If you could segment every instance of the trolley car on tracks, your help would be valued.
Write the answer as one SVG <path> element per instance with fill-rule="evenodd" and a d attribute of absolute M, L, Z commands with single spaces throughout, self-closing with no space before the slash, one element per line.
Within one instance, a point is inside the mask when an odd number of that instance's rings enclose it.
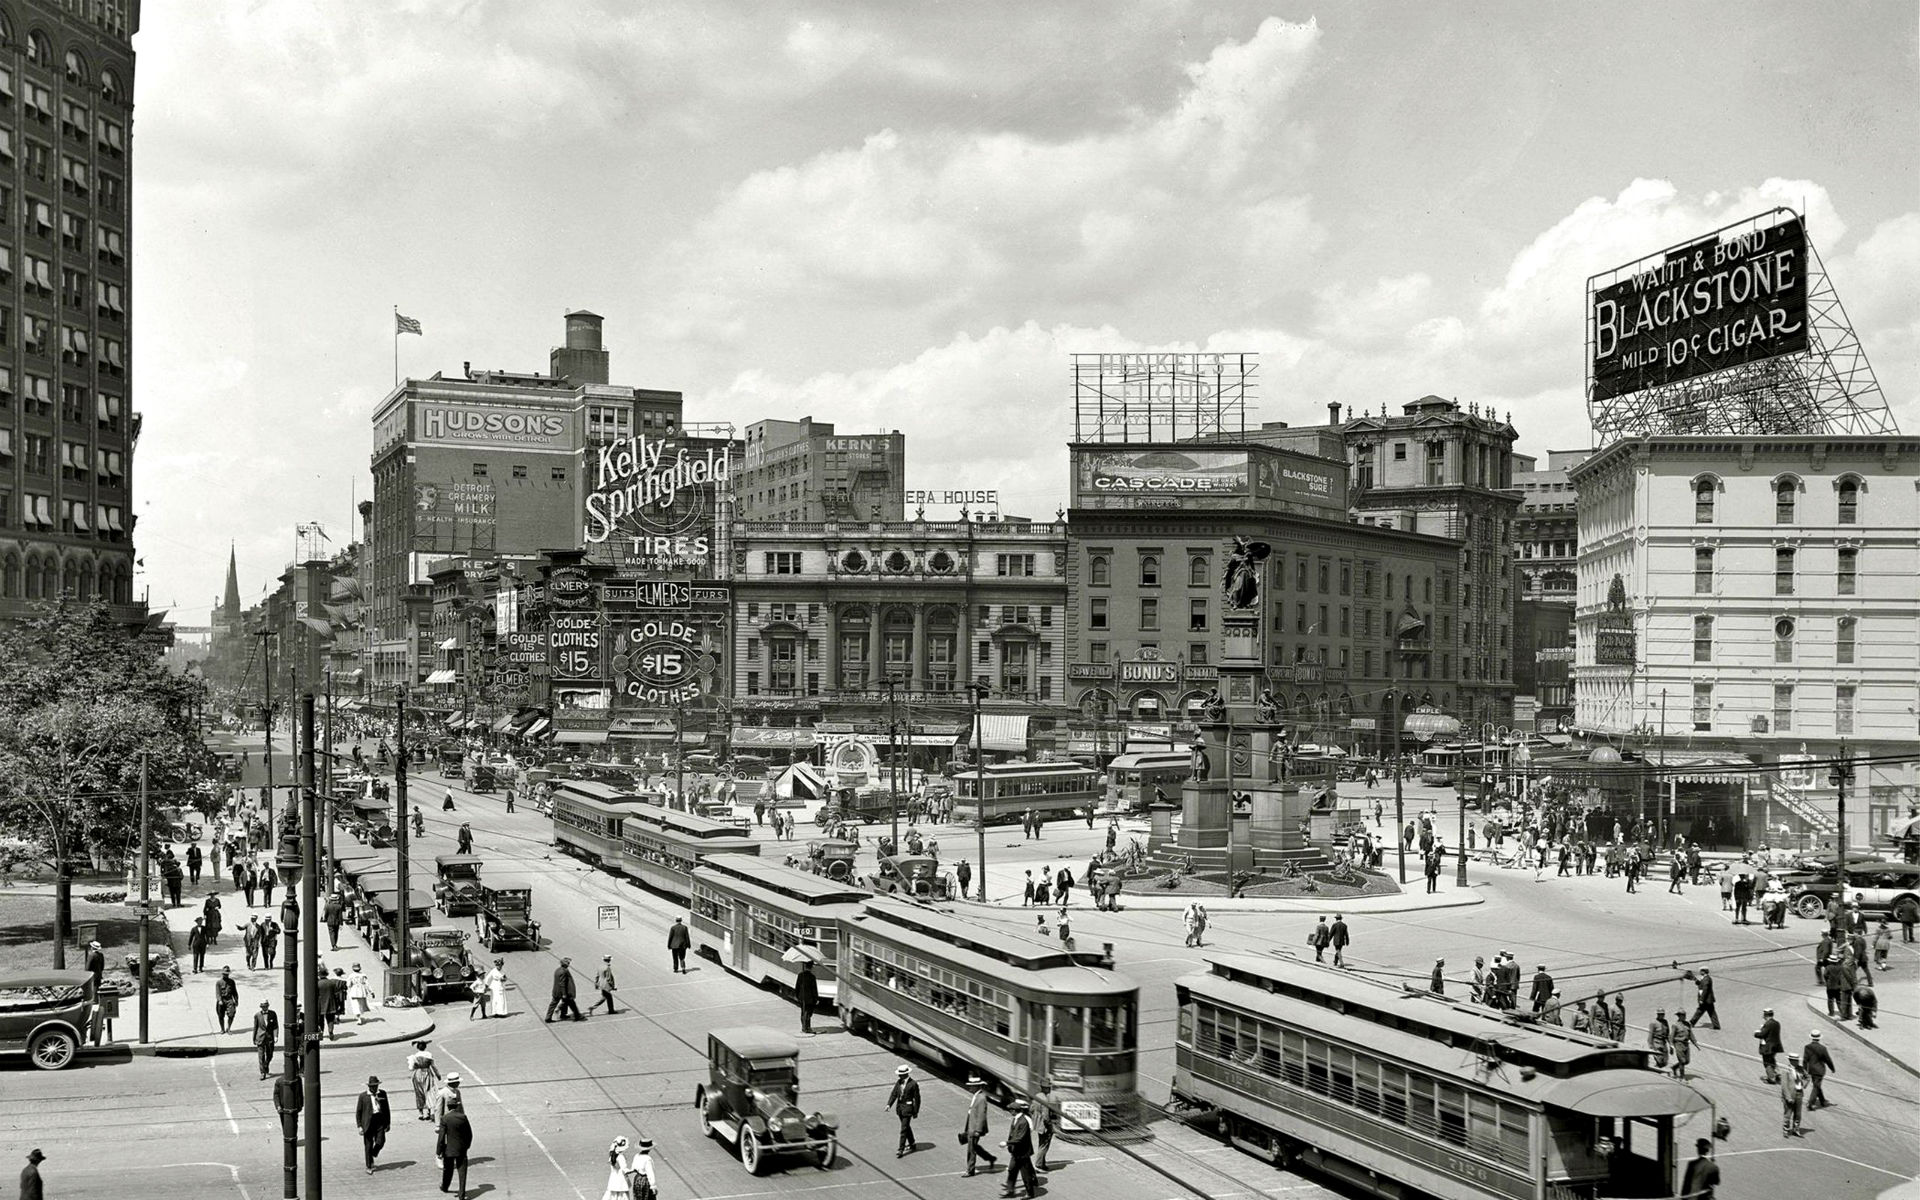
<path fill-rule="evenodd" d="M 649 808 L 625 817 L 620 834 L 622 853 L 615 870 L 651 888 L 683 901 L 691 895 L 693 870 L 709 857 L 718 855 L 759 856 L 760 844 L 733 823 L 663 808 Z"/>
<path fill-rule="evenodd" d="M 1064 1133 L 1137 1124 L 1138 984 L 1114 969 L 1111 951 L 1070 950 L 1049 941 L 900 899 L 869 899 L 861 913 L 842 922 L 839 1007 L 848 1028 L 897 1050 L 914 1047 L 951 1067 L 979 1072 L 998 1103 L 1034 1093 L 1050 1077 L 1063 1103 Z"/>
<path fill-rule="evenodd" d="M 770 982 L 791 993 L 798 969 L 786 956 L 798 946 L 815 958 L 815 973 L 821 999 L 831 1002 L 838 998 L 841 927 L 871 895 L 862 888 L 757 857 L 718 855 L 705 859 L 692 873 L 691 924 L 696 945 L 728 970 L 758 984 Z"/>
<path fill-rule="evenodd" d="M 1074 816 L 1102 801 L 1099 772 L 1073 762 L 1013 762 L 963 769 L 953 776 L 955 799 L 952 820 L 964 824 L 980 821 L 989 824 L 1019 820 L 1029 810 L 1046 819 Z"/>
<path fill-rule="evenodd" d="M 622 831 L 624 821 L 653 807 L 643 796 L 606 784 L 591 781 L 569 780 L 554 789 L 552 815 L 554 843 L 562 849 L 604 869 L 619 871 L 623 861 Z"/>
<path fill-rule="evenodd" d="M 1692 1137 L 1720 1131 L 1709 1101 L 1689 1085 L 1652 1068 L 1651 1053 L 1592 1036 L 1287 958 L 1221 956 L 1176 983 L 1178 1010 L 1173 1098 L 1176 1103 L 1217 1112 L 1224 1136 L 1243 1150 L 1279 1165 L 1305 1164 L 1376 1196 L 1435 1196 L 1445 1200 L 1599 1200 L 1603 1197 L 1667 1197 L 1680 1191 L 1680 1125 L 1689 1121 Z"/>

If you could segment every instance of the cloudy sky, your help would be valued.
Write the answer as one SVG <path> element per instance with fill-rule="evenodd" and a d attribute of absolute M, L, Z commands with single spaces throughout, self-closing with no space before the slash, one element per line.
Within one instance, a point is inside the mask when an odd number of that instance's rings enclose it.
<path fill-rule="evenodd" d="M 1317 8 L 1234 3 L 757 3 L 201 0 L 147 6 L 137 48 L 134 386 L 146 423 L 135 470 L 145 583 L 182 624 L 203 622 L 234 540 L 249 603 L 292 559 L 295 524 L 318 519 L 344 540 L 354 495 L 369 497 L 370 412 L 392 385 L 394 305 L 426 328 L 400 343 L 401 372 L 543 368 L 571 307 L 604 313 L 615 382 L 682 390 L 693 422 L 813 415 L 852 433 L 896 428 L 908 434 L 909 487 L 1000 488 L 1005 511 L 1048 517 L 1065 500 L 1071 353 L 1156 348 L 1258 351 L 1263 365 L 1257 419 L 1317 422 L 1330 401 L 1376 410 L 1432 391 L 1510 410 L 1527 452 L 1584 444 L 1582 293 L 1588 275 L 1780 203 L 1801 209 L 1904 429 L 1920 432 L 1920 125 L 1915 8 L 1895 2 L 1783 5 L 1344 3 Z"/>

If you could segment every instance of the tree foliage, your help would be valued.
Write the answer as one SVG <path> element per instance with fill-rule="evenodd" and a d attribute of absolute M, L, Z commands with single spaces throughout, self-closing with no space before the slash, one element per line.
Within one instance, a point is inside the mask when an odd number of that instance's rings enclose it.
<path fill-rule="evenodd" d="M 158 644 L 115 621 L 104 606 L 96 603 L 54 606 L 25 621 L 0 630 L 0 834 L 13 834 L 44 848 L 49 862 L 88 854 L 118 857 L 136 844 L 142 751 L 146 756 L 149 788 L 155 804 L 190 804 L 201 784 L 214 778 L 215 760 L 198 732 L 197 717 L 208 699 L 202 681 L 167 671 Z"/>

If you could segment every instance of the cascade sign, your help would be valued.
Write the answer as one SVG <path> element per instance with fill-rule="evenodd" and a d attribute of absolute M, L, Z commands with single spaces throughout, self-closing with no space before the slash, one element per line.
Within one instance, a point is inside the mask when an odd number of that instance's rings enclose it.
<path fill-rule="evenodd" d="M 700 451 L 678 442 L 638 435 L 600 446 L 594 459 L 594 483 L 584 499 L 583 539 L 590 547 L 616 539 L 630 543 L 622 561 L 662 570 L 706 565 L 712 540 L 704 525 L 713 515 L 715 490 L 729 485 L 731 465 L 724 449 L 711 445 Z"/>
<path fill-rule="evenodd" d="M 1590 290 L 1591 398 L 1602 400 L 1808 349 L 1807 282 L 1810 268 L 1804 225 L 1798 216 L 1768 227 L 1729 229 L 1611 272 L 1619 281 Z"/>

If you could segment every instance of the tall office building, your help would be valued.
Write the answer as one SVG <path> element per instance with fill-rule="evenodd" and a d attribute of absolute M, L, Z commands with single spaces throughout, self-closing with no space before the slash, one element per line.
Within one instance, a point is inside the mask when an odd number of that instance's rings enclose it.
<path fill-rule="evenodd" d="M 144 620 L 144 607 L 133 603 L 131 463 L 140 423 L 130 398 L 130 162 L 135 55 L 130 42 L 139 25 L 139 0 L 26 0 L 0 7 L 0 292 L 0 616 L 22 615 L 30 602 L 59 596 L 100 597 L 120 607 L 125 620 Z"/>
<path fill-rule="evenodd" d="M 905 438 L 900 432 L 859 435 L 838 435 L 833 424 L 804 417 L 798 421 L 764 420 L 747 426 L 743 466 L 736 484 L 736 518 L 743 521 L 894 522 L 905 520 Z"/>

